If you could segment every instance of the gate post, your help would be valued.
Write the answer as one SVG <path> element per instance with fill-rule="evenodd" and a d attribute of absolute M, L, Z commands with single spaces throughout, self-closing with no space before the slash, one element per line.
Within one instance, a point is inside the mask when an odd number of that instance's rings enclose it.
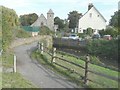
<path fill-rule="evenodd" d="M 56 48 L 53 48 L 53 51 L 51 63 L 55 62 L 56 50 Z"/>
<path fill-rule="evenodd" d="M 38 42 L 38 51 L 40 51 L 40 46 L 41 48 L 40 43 L 40 42 Z"/>
<path fill-rule="evenodd" d="M 43 43 L 41 43 L 41 54 L 43 54 Z"/>
<path fill-rule="evenodd" d="M 14 54 L 14 69 L 13 69 L 16 74 L 16 56 Z"/>

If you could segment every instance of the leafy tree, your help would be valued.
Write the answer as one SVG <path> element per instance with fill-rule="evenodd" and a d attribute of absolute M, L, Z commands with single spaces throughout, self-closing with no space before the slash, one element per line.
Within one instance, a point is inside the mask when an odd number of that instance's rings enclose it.
<path fill-rule="evenodd" d="M 15 27 L 19 24 L 18 19 L 18 17 L 15 11 L 12 9 L 7 8 L 3 6 L 0 7 L 1 9 L 2 7 L 2 44 L 3 50 L 6 50 L 7 49 L 9 44 L 10 44 L 12 39 L 13 39 L 13 36 L 15 32 L 14 33 Z"/>
<path fill-rule="evenodd" d="M 118 20 L 120 20 L 120 16 L 119 18 L 120 14 L 120 10 L 115 12 L 114 11 L 114 15 L 112 15 L 109 23 L 110 26 L 116 27 L 120 26 L 120 23 L 118 23 Z"/>
<path fill-rule="evenodd" d="M 19 19 L 20 20 L 20 24 L 23 26 L 27 26 L 32 24 L 37 20 L 38 16 L 37 14 L 33 13 L 31 14 L 21 15 Z"/>
<path fill-rule="evenodd" d="M 71 11 L 73 12 L 69 12 L 68 16 L 69 24 L 69 28 L 76 29 L 74 28 L 78 27 L 78 21 L 80 17 L 82 14 L 77 12 L 78 11 Z"/>
<path fill-rule="evenodd" d="M 104 30 L 100 30 L 99 32 L 101 36 L 106 35 L 108 35 L 106 34 L 113 36 L 111 37 L 116 37 L 118 34 L 118 29 L 116 28 L 109 27 Z"/>
<path fill-rule="evenodd" d="M 64 24 L 64 20 L 60 19 L 59 17 L 55 17 L 54 20 L 54 24 L 57 24 L 59 29 L 63 29 L 65 25 Z"/>

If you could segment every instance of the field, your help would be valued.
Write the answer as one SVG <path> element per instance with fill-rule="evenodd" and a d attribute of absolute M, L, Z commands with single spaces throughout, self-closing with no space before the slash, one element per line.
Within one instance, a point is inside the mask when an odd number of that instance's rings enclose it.
<path fill-rule="evenodd" d="M 57 59 L 56 58 L 55 63 L 52 64 L 51 65 L 51 60 L 52 60 L 51 56 L 46 53 L 42 54 L 44 55 L 39 55 L 41 54 L 37 51 L 35 52 L 33 52 L 32 57 L 36 58 L 38 61 L 39 62 L 50 69 L 51 69 L 56 72 L 67 77 L 70 81 L 74 82 L 81 86 L 83 84 L 81 78 L 81 76 L 84 76 L 84 69 L 81 68 L 71 64 L 67 62 L 63 61 L 59 59 Z M 89 81 L 88 86 L 88 87 L 97 88 L 118 88 L 118 81 L 116 81 L 103 77 L 99 75 L 94 74 L 90 72 L 88 74 L 88 79 L 92 80 L 94 82 Z M 89 69 L 96 72 L 102 73 L 108 75 L 112 77 L 118 78 L 118 72 L 116 71 L 110 70 L 110 69 L 99 66 L 93 64 L 89 64 Z M 70 56 L 66 54 L 57 53 L 57 57 L 61 57 L 75 63 L 80 65 L 84 67 L 85 66 L 85 62 L 83 60 L 75 58 L 75 57 Z M 63 67 L 67 67 L 68 68 L 70 69 L 65 69 Z M 60 65 L 64 66 L 62 67 L 60 66 L 57 66 Z M 74 73 L 74 71 L 76 72 L 78 73 Z M 55 64 L 56 62 L 58 65 Z"/>

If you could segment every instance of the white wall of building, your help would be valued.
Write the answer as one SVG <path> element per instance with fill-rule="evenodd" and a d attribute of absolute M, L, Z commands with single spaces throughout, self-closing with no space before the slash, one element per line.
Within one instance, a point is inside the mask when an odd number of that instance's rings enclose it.
<path fill-rule="evenodd" d="M 106 27 L 106 22 L 103 18 L 99 12 L 98 14 L 98 12 L 93 6 L 84 16 L 79 19 L 78 33 L 83 33 L 83 30 L 85 30 L 90 27 L 91 28 L 97 31 L 98 30 L 105 29 Z"/>

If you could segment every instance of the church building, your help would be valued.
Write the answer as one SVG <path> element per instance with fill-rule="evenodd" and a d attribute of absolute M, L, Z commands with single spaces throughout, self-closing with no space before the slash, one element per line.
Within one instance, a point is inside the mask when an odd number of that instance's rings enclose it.
<path fill-rule="evenodd" d="M 92 28 L 93 29 L 93 33 L 98 33 L 100 29 L 101 30 L 106 28 L 106 20 L 102 15 L 95 7 L 92 3 L 89 3 L 88 7 L 88 11 L 80 18 L 78 24 L 79 22 L 78 27 L 78 33 L 84 33 L 85 31 L 86 30 L 88 29 L 86 28 Z"/>
<path fill-rule="evenodd" d="M 45 17 L 42 13 L 39 18 L 38 16 L 38 19 L 31 25 L 32 27 L 35 26 L 39 27 L 43 26 L 47 26 L 50 30 L 54 30 L 54 14 L 52 10 L 50 9 L 47 13 L 47 18 L 45 18 Z"/>

